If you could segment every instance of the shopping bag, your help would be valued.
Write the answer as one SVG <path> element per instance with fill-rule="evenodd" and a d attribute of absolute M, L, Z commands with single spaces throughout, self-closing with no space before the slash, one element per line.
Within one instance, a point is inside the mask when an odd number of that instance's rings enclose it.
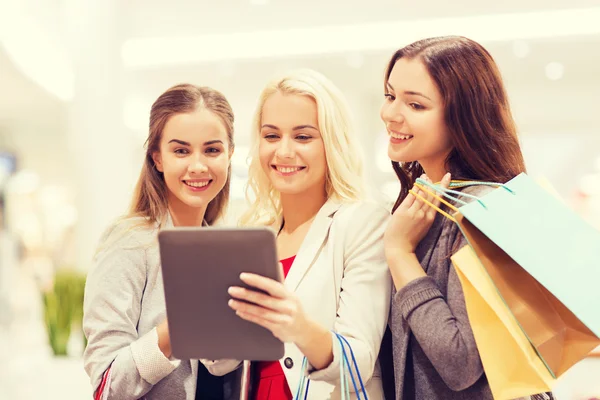
<path fill-rule="evenodd" d="M 443 213 L 456 222 L 496 287 L 501 297 L 536 350 L 553 377 L 560 376 L 600 344 L 600 340 L 576 315 L 505 252 L 479 230 L 461 214 L 463 207 L 457 208 L 442 199 L 439 199 L 455 212 L 451 215 Z M 430 191 L 419 184 L 423 190 Z M 464 183 L 473 185 L 478 183 Z M 443 194 L 448 197 L 448 193 Z"/>
<path fill-rule="evenodd" d="M 596 336 L 600 335 L 600 291 L 597 286 L 600 281 L 600 232 L 585 221 L 554 196 L 543 189 L 528 176 L 524 172 L 507 183 L 483 196 L 477 201 L 459 207 L 460 213 L 479 230 L 505 252 L 577 316 Z"/>
<path fill-rule="evenodd" d="M 454 254 L 451 258 L 462 286 L 469 320 L 490 388 L 495 399 L 513 399 L 549 391 L 553 387 L 554 379 L 519 326 L 511 312 L 501 298 L 494 284 L 490 279 L 472 248 L 467 245 Z"/>

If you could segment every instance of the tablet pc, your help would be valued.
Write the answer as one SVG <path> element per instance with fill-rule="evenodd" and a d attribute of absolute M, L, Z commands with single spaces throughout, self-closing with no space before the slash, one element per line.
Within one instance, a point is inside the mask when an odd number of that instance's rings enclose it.
<path fill-rule="evenodd" d="M 284 355 L 284 344 L 267 329 L 242 319 L 227 305 L 231 297 L 228 293 L 229 286 L 249 287 L 239 279 L 240 272 L 250 272 L 282 281 L 283 275 L 277 256 L 275 235 L 272 230 L 265 228 L 226 228 L 206 227 L 180 228 L 163 229 L 158 235 L 164 290 L 172 352 L 177 359 L 226 359 L 270 361 L 281 359 Z"/>

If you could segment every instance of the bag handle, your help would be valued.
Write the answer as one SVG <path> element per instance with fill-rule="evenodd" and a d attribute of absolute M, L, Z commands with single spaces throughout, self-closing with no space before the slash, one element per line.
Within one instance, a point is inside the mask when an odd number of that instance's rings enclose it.
<path fill-rule="evenodd" d="M 434 195 L 429 191 L 424 190 L 424 186 L 426 186 L 438 194 L 464 206 L 468 203 L 461 199 L 460 197 L 466 197 L 478 202 L 484 209 L 488 209 L 486 205 L 480 197 L 447 188 L 445 188 L 438 183 L 431 183 L 421 178 L 417 178 L 415 184 L 418 188 L 432 195 Z M 475 186 L 485 186 L 502 187 L 510 193 L 514 195 L 515 191 L 504 184 L 495 182 L 454 180 L 450 182 L 450 187 L 461 188 Z M 455 211 L 457 211 L 456 207 L 450 205 L 446 202 L 442 202 Z M 423 200 L 422 196 L 417 196 L 412 189 L 408 191 Z M 440 200 L 440 196 L 433 196 L 439 200 Z"/>
<path fill-rule="evenodd" d="M 365 388 L 352 347 L 345 337 L 341 334 L 335 333 L 338 340 L 341 346 L 343 354 L 344 361 L 348 369 L 353 385 L 358 400 L 361 398 L 360 394 L 361 392 L 365 400 L 369 400 L 368 399 Z M 361 390 L 359 393 L 354 376 L 354 372 L 349 362 L 349 361 L 344 344 L 345 343 L 349 349 L 355 371 L 360 385 Z"/>
<path fill-rule="evenodd" d="M 358 400 L 362 398 L 368 400 L 365 388 L 352 347 L 343 335 L 333 332 L 338 342 L 333 344 L 338 349 L 340 361 L 340 374 L 341 400 L 347 400 L 350 396 L 350 389 L 348 380 L 346 374 L 346 370 L 350 377 Z M 307 376 L 306 369 L 308 361 L 304 356 L 301 368 L 301 377 L 294 400 L 300 400 L 301 396 L 305 400 L 307 399 L 309 390 L 310 380 Z M 350 355 L 354 369 L 352 367 L 346 349 L 346 345 L 349 350 Z M 356 379 L 353 371 L 356 370 L 356 374 L 361 391 L 359 392 Z M 359 396 L 361 392 L 363 397 Z"/>
<path fill-rule="evenodd" d="M 501 187 L 513 194 L 515 193 L 514 189 L 509 188 L 506 184 L 495 182 L 480 181 L 468 180 L 452 180 L 450 183 L 450 187 L 456 187 L 479 186 L 486 186 Z"/>
<path fill-rule="evenodd" d="M 455 218 L 422 196 L 417 192 L 410 188 L 409 193 L 418 198 L 425 203 L 442 215 L 452 221 L 456 223 L 457 222 Z M 439 201 L 444 204 L 452 210 L 458 212 L 458 208 L 453 205 L 427 188 L 418 183 L 415 183 L 415 186 L 421 190 L 427 193 Z"/>
<path fill-rule="evenodd" d="M 415 184 L 419 184 L 422 186 L 426 186 L 431 189 L 437 193 L 454 201 L 462 205 L 469 204 L 463 200 L 459 198 L 459 196 L 469 198 L 480 203 L 485 209 L 486 207 L 482 200 L 478 197 L 470 194 L 450 189 L 447 189 L 440 185 L 431 183 L 426 180 L 421 178 L 417 178 Z"/>

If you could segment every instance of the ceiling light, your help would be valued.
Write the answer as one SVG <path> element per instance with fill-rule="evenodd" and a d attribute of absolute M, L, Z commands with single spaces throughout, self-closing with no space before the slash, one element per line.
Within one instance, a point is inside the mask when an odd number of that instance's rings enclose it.
<path fill-rule="evenodd" d="M 268 30 L 181 37 L 134 38 L 126 41 L 121 49 L 125 68 L 138 68 L 220 61 L 224 60 L 293 57 L 305 55 L 375 51 L 391 51 L 422 38 L 452 34 L 463 35 L 480 42 L 506 41 L 600 34 L 600 6 L 595 8 L 559 10 L 508 14 L 482 15 L 462 17 L 386 22 L 274 30 Z M 191 53 L 190 48 L 198 49 Z"/>
<path fill-rule="evenodd" d="M 546 65 L 545 70 L 546 75 L 549 80 L 558 80 L 562 78 L 564 73 L 564 68 L 563 64 L 556 62 L 551 62 Z"/>
<path fill-rule="evenodd" d="M 530 48 L 529 44 L 525 41 L 521 40 L 518 40 L 513 42 L 513 52 L 517 58 L 525 58 L 530 52 Z"/>

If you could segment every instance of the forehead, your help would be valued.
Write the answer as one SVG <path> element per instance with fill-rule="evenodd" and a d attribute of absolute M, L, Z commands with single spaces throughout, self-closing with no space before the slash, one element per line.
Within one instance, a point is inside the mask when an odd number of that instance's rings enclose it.
<path fill-rule="evenodd" d="M 400 58 L 395 64 L 390 74 L 388 81 L 398 95 L 400 92 L 409 91 L 419 92 L 436 101 L 441 99 L 441 95 L 436 85 L 423 62 L 418 58 L 408 59 L 410 58 Z"/>
<path fill-rule="evenodd" d="M 201 109 L 188 113 L 181 113 L 171 116 L 168 120 L 163 130 L 163 140 L 177 139 L 186 141 L 191 143 L 196 142 L 202 142 L 219 139 L 226 143 L 227 137 L 227 130 L 221 118 L 212 112 L 206 109 Z"/>
<path fill-rule="evenodd" d="M 311 125 L 317 127 L 318 123 L 318 114 L 316 102 L 309 96 L 294 94 L 284 94 L 280 92 L 276 92 L 267 98 L 263 106 L 262 113 L 261 125 L 265 124 L 269 124 L 281 127 L 290 127 L 302 125 Z"/>

